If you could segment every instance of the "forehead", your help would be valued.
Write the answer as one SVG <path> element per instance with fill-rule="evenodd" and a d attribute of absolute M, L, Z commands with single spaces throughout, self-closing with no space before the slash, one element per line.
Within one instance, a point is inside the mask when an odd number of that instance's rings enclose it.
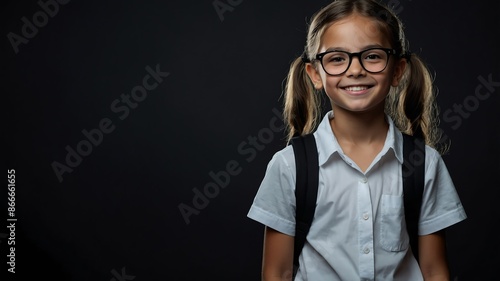
<path fill-rule="evenodd" d="M 325 29 L 321 37 L 320 49 L 319 52 L 325 51 L 327 49 L 335 48 L 353 52 L 362 50 L 368 46 L 372 46 L 391 47 L 389 38 L 382 24 L 378 21 L 370 17 L 363 16 L 358 14 L 353 14 L 333 23 Z"/>

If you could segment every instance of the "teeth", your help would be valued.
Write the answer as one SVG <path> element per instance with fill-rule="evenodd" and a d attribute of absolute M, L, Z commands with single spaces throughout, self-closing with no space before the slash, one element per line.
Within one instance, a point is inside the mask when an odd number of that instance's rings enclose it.
<path fill-rule="evenodd" d="M 348 91 L 360 91 L 368 89 L 368 87 L 366 86 L 352 86 L 344 88 Z"/>

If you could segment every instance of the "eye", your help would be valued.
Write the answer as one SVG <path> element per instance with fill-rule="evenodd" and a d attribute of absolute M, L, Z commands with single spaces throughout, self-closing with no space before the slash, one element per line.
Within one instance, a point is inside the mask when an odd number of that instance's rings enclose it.
<path fill-rule="evenodd" d="M 348 57 L 345 53 L 339 52 L 333 52 L 326 54 L 323 60 L 324 63 L 338 64 L 342 64 L 348 61 Z"/>
<path fill-rule="evenodd" d="M 367 60 L 378 60 L 382 59 L 382 56 L 378 53 L 370 53 L 366 55 L 365 55 L 364 59 Z"/>
<path fill-rule="evenodd" d="M 364 53 L 363 54 L 363 60 L 366 61 L 373 62 L 382 61 L 387 59 L 387 55 L 383 50 L 375 49 L 373 50 L 368 50 Z"/>
<path fill-rule="evenodd" d="M 340 56 L 333 56 L 329 58 L 328 61 L 331 62 L 340 62 L 345 61 L 345 58 L 344 58 Z"/>

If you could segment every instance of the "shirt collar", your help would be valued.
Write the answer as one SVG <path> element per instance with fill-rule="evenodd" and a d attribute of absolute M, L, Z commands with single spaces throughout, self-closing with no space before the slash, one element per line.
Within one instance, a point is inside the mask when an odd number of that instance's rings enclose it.
<path fill-rule="evenodd" d="M 332 130 L 329 122 L 334 116 L 333 111 L 331 110 L 326 113 L 314 134 L 316 139 L 318 150 L 318 154 L 319 166 L 323 165 L 334 153 L 343 154 L 342 150 Z M 389 150 L 392 150 L 395 156 L 400 163 L 403 163 L 402 148 L 402 142 L 403 140 L 401 132 L 396 128 L 390 116 L 386 115 L 386 119 L 389 125 L 388 133 L 383 147 L 381 152 L 384 156 Z"/>

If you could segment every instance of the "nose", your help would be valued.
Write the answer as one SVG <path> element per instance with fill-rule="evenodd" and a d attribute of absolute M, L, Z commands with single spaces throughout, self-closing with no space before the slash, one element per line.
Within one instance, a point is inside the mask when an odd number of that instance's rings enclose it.
<path fill-rule="evenodd" d="M 366 74 L 366 72 L 363 67 L 361 63 L 360 58 L 359 56 L 355 56 L 351 57 L 351 63 L 346 73 L 347 76 L 351 76 L 358 77 L 358 76 Z"/>

